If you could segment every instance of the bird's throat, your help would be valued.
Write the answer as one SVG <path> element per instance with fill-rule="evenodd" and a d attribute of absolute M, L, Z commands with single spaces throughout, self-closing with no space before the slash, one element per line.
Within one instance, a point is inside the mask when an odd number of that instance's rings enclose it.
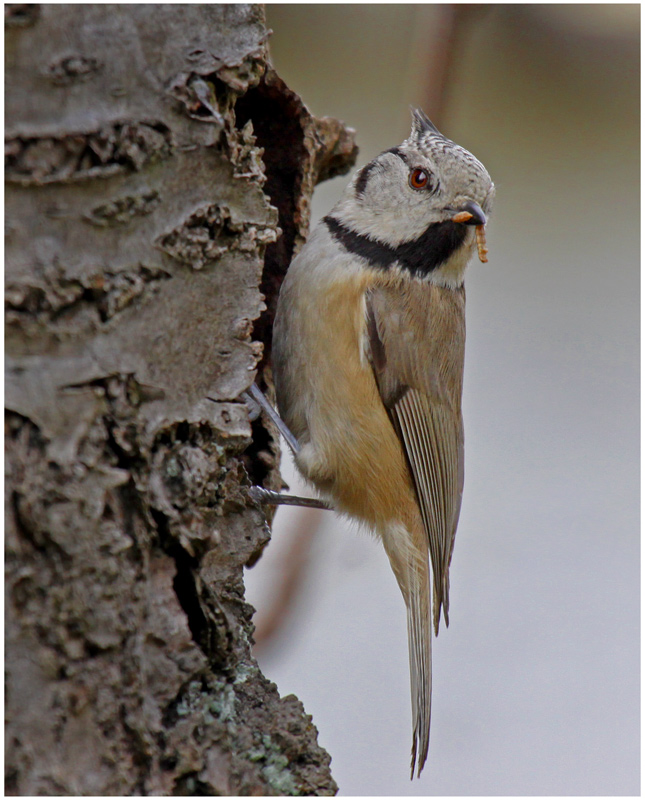
<path fill-rule="evenodd" d="M 356 232 L 328 214 L 323 220 L 333 237 L 349 252 L 365 259 L 372 268 L 386 270 L 397 267 L 408 272 L 415 277 L 424 278 L 457 260 L 466 262 L 468 258 L 466 252 L 462 253 L 468 233 L 467 226 L 449 221 L 431 224 L 419 237 L 395 246 Z"/>

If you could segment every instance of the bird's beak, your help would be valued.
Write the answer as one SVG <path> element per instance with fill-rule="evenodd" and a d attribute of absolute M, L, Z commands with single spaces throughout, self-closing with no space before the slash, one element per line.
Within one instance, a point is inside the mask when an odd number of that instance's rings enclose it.
<path fill-rule="evenodd" d="M 487 220 L 483 211 L 479 205 L 473 201 L 467 201 L 451 218 L 452 222 L 478 226 L 486 224 Z"/>

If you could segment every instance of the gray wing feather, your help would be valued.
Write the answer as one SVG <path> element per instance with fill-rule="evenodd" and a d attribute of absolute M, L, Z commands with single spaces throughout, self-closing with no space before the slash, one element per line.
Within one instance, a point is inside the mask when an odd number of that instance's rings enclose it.
<path fill-rule="evenodd" d="M 425 529 L 428 535 L 430 554 L 433 570 L 433 623 L 437 632 L 440 610 L 443 605 L 445 621 L 448 625 L 449 597 L 449 568 L 460 507 L 463 482 L 463 436 L 461 424 L 457 424 L 452 409 L 431 403 L 428 397 L 417 390 L 409 389 L 391 409 L 390 413 L 395 421 L 410 466 Z"/>
<path fill-rule="evenodd" d="M 379 391 L 407 457 L 427 535 L 433 572 L 433 623 L 437 633 L 442 605 L 447 625 L 449 605 L 449 569 L 460 508 L 463 485 L 463 425 L 460 407 L 461 383 L 463 368 L 463 318 L 442 310 L 446 319 L 455 325 L 455 331 L 446 330 L 446 324 L 435 325 L 428 318 L 437 307 L 438 287 L 419 286 L 406 296 L 399 291 L 378 289 L 366 295 L 368 348 Z M 445 352 L 455 345 L 454 339 L 461 339 L 452 358 L 445 359 Z M 438 339 L 447 333 L 450 340 L 445 348 Z M 456 306 L 457 312 L 463 309 L 463 298 Z"/>

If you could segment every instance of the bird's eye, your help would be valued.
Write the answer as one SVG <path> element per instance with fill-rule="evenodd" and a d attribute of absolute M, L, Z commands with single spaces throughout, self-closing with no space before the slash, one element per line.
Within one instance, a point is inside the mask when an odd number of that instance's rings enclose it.
<path fill-rule="evenodd" d="M 415 189 L 422 189 L 426 188 L 429 182 L 429 175 L 427 171 L 421 168 L 415 168 L 410 172 L 409 181 L 410 186 Z"/>

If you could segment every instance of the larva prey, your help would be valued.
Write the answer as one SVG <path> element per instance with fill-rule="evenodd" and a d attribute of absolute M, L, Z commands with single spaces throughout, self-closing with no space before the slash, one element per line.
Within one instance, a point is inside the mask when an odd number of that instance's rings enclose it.
<path fill-rule="evenodd" d="M 476 228 L 476 236 L 478 252 L 478 255 L 481 262 L 484 263 L 488 262 L 488 249 L 486 245 L 485 230 L 485 225 L 477 225 Z"/>

